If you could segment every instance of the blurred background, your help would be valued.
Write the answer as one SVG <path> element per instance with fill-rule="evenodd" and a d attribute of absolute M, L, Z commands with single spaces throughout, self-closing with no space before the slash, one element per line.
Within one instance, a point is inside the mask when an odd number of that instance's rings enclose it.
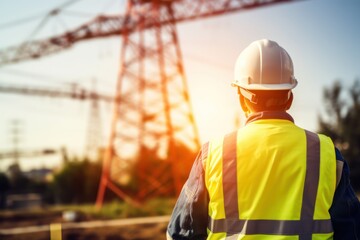
<path fill-rule="evenodd" d="M 230 86 L 233 76 L 233 66 L 240 51 L 253 41 L 264 38 L 274 40 L 287 50 L 292 58 L 299 85 L 294 90 L 294 103 L 289 112 L 300 127 L 329 135 L 350 165 L 352 184 L 356 191 L 360 190 L 360 56 L 359 0 L 296 0 L 290 1 L 268 0 L 197 0 L 158 1 L 142 0 L 52 0 L 17 0 L 0 2 L 0 230 L 0 239 L 135 239 L 163 239 L 168 218 L 201 144 L 243 126 L 246 121 L 238 103 L 236 90 Z M 131 217 L 152 217 L 133 222 L 125 221 Z"/>

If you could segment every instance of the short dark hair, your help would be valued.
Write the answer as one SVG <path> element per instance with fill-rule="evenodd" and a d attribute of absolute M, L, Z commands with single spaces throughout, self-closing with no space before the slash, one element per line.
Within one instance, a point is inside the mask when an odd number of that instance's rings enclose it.
<path fill-rule="evenodd" d="M 251 100 L 247 99 L 249 98 L 244 97 L 245 102 L 246 100 L 247 105 L 257 112 L 264 111 L 285 111 L 289 108 L 289 104 L 290 98 L 292 101 L 292 95 L 291 90 L 245 90 L 247 91 L 254 95 L 255 99 Z"/>

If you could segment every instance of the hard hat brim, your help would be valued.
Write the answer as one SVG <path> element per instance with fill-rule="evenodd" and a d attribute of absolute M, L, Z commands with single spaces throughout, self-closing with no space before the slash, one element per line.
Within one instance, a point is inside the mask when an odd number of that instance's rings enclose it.
<path fill-rule="evenodd" d="M 234 81 L 231 85 L 234 87 L 240 87 L 249 90 L 290 90 L 296 87 L 297 86 L 297 82 L 294 78 L 294 82 L 290 84 L 251 84 L 244 86 L 237 81 Z"/>

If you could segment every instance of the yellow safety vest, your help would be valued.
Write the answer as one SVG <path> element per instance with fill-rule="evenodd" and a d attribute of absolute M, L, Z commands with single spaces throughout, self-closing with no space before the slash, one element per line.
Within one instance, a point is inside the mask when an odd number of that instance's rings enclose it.
<path fill-rule="evenodd" d="M 333 230 L 329 212 L 336 186 L 336 160 L 334 146 L 330 138 L 301 129 L 289 120 L 277 119 L 262 119 L 250 123 L 236 132 L 227 135 L 222 139 L 208 143 L 203 150 L 208 153 L 205 162 L 205 181 L 209 196 L 209 204 L 208 239 L 240 239 L 253 240 L 284 239 L 288 240 L 323 239 L 333 239 Z"/>

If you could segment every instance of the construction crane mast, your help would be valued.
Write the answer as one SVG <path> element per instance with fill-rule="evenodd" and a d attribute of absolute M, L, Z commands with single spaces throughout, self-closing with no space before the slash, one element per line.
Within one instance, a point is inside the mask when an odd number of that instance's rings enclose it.
<path fill-rule="evenodd" d="M 199 137 L 191 106 L 176 27 L 177 23 L 221 15 L 286 2 L 293 2 L 299 0 L 128 0 L 126 14 L 121 16 L 99 16 L 91 21 L 63 34 L 46 39 L 27 42 L 17 47 L 10 47 L 0 52 L 0 65 L 8 64 L 37 58 L 52 54 L 69 48 L 78 42 L 98 38 L 122 35 L 121 58 L 117 83 L 110 135 L 103 161 L 103 171 L 100 183 L 96 205 L 101 208 L 106 190 L 110 189 L 120 197 L 132 203 L 132 198 L 113 181 L 123 173 L 123 167 L 131 157 L 137 156 L 139 161 L 144 164 L 137 170 L 141 172 L 140 190 L 135 197 L 142 199 L 162 192 L 175 194 L 179 193 L 183 183 L 180 172 L 183 164 L 179 150 L 181 145 L 194 149 L 199 148 Z M 170 169 L 159 169 L 154 172 L 147 172 L 146 160 L 141 153 L 146 149 L 151 149 L 170 163 Z M 172 181 L 161 176 L 172 175 Z"/>

